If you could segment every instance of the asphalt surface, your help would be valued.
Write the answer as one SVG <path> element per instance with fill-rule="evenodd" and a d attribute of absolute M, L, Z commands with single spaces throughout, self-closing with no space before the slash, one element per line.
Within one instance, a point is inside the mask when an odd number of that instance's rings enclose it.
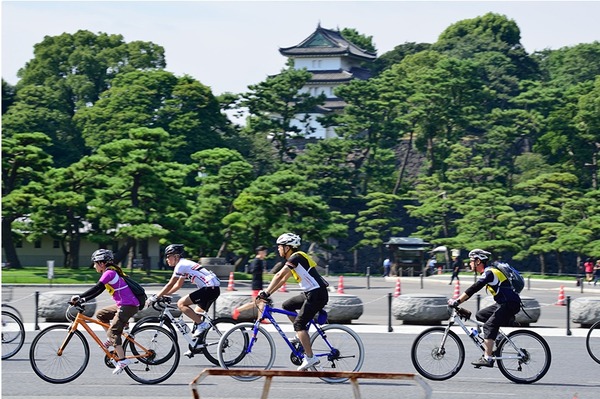
<path fill-rule="evenodd" d="M 537 399 L 600 399 L 600 383 L 597 377 L 600 366 L 589 357 L 585 348 L 585 336 L 587 329 L 573 323 L 567 323 L 567 306 L 556 306 L 561 284 L 570 300 L 581 297 L 600 297 L 600 287 L 587 286 L 576 287 L 574 282 L 532 280 L 521 296 L 536 298 L 541 307 L 541 317 L 530 327 L 544 336 L 550 345 L 553 357 L 551 369 L 543 379 L 532 385 L 511 384 L 497 369 L 474 369 L 468 363 L 478 356 L 476 349 L 463 339 L 467 353 L 465 365 L 455 377 L 446 381 L 426 381 L 431 388 L 433 399 L 459 399 L 475 394 L 492 394 L 503 398 L 522 397 Z M 202 369 L 213 366 L 204 358 L 198 355 L 192 359 L 182 358 L 176 374 L 164 383 L 156 385 L 140 385 L 125 375 L 113 376 L 102 363 L 99 350 L 92 349 L 92 358 L 85 373 L 74 382 L 62 385 L 55 385 L 44 382 L 33 373 L 29 364 L 28 353 L 31 342 L 35 335 L 35 299 L 36 291 L 41 295 L 46 292 L 72 290 L 77 294 L 87 287 L 39 286 L 3 286 L 3 299 L 22 313 L 27 331 L 25 345 L 15 357 L 2 361 L 2 398 L 66 398 L 71 397 L 97 399 L 112 395 L 129 398 L 192 398 L 190 383 Z M 363 339 L 367 356 L 362 371 L 416 373 L 410 359 L 410 349 L 415 336 L 429 326 L 407 325 L 396 319 L 389 324 L 389 296 L 395 293 L 397 278 L 369 277 L 344 277 L 344 293 L 358 296 L 363 302 L 363 314 L 350 325 Z M 335 399 L 352 397 L 351 384 L 327 384 L 315 378 L 281 378 L 273 380 L 269 398 L 303 399 L 308 397 Z M 254 382 L 240 382 L 227 377 L 214 377 L 210 376 L 198 386 L 201 397 L 214 399 L 259 398 L 265 382 L 264 378 Z M 363 398 L 423 397 L 421 389 L 412 382 L 394 382 L 386 380 L 365 380 L 359 385 Z M 402 295 L 421 294 L 439 294 L 452 297 L 455 287 L 449 284 L 449 275 L 420 278 L 401 277 L 400 290 Z M 278 347 L 276 368 L 291 369 L 289 355 L 276 337 Z M 279 292 L 273 295 L 276 306 L 299 290 L 288 284 L 288 293 Z M 461 274 L 461 292 L 473 282 L 472 274 Z M 235 282 L 235 288 L 240 292 L 250 292 L 249 282 Z M 474 312 L 477 307 L 477 298 L 473 298 L 464 305 Z M 340 279 L 331 275 L 328 279 L 336 289 Z M 290 323 L 281 319 L 285 331 L 292 331 Z M 148 292 L 158 291 L 159 286 L 147 287 Z M 48 324 L 42 319 L 38 321 L 40 329 Z M 192 291 L 192 287 L 183 287 L 182 294 Z M 228 295 L 224 284 L 221 295 Z"/>

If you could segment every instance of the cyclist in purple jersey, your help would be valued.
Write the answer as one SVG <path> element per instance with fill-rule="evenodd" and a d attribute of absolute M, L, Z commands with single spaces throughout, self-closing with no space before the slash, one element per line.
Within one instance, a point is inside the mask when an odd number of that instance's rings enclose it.
<path fill-rule="evenodd" d="M 286 263 L 275 275 L 267 288 L 259 293 L 257 299 L 265 300 L 285 283 L 289 277 L 293 276 L 301 288 L 303 293 L 287 300 L 281 305 L 285 310 L 297 312 L 297 317 L 291 318 L 297 339 L 289 340 L 294 343 L 299 341 L 303 347 L 306 355 L 297 370 L 306 370 L 317 365 L 320 361 L 313 353 L 307 328 L 308 323 L 328 302 L 328 283 L 321 277 L 316 268 L 316 262 L 307 254 L 299 250 L 301 239 L 298 235 L 291 233 L 285 233 L 278 238 L 277 242 L 279 255 L 285 259 Z"/>
<path fill-rule="evenodd" d="M 167 284 L 162 288 L 160 292 L 149 297 L 147 301 L 148 307 L 161 296 L 169 295 L 179 290 L 183 285 L 186 278 L 196 285 L 198 289 L 180 299 L 177 303 L 179 310 L 193 320 L 196 325 L 193 336 L 198 337 L 205 330 L 210 327 L 209 323 L 203 321 L 203 317 L 191 308 L 192 303 L 196 305 L 196 309 L 202 312 L 208 311 L 210 307 L 220 295 L 220 281 L 214 273 L 197 263 L 183 257 L 184 249 L 183 244 L 171 244 L 165 248 L 165 256 L 168 266 L 174 268 L 173 275 Z"/>
<path fill-rule="evenodd" d="M 80 295 L 76 295 L 71 298 L 71 303 L 73 304 L 85 302 L 97 297 L 106 289 L 115 301 L 115 305 L 108 306 L 99 310 L 96 315 L 97 319 L 110 325 L 107 331 L 108 340 L 103 344 L 108 350 L 112 345 L 120 359 L 117 364 L 113 374 L 119 374 L 131 362 L 125 358 L 122 346 L 122 333 L 130 318 L 133 317 L 138 310 L 139 302 L 123 278 L 124 274 L 120 267 L 114 264 L 114 256 L 113 252 L 107 249 L 99 249 L 92 254 L 91 259 L 97 272 L 102 274 L 96 285 Z"/>

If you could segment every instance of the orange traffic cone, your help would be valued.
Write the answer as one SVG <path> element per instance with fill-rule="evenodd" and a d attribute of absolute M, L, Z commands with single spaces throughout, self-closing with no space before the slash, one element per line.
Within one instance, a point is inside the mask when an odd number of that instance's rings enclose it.
<path fill-rule="evenodd" d="M 228 291 L 234 291 L 236 290 L 234 286 L 234 273 L 232 272 L 230 272 L 228 285 L 227 290 Z"/>
<path fill-rule="evenodd" d="M 396 283 L 394 297 L 397 297 L 401 295 L 401 285 L 400 278 L 397 278 L 397 282 Z"/>
<path fill-rule="evenodd" d="M 340 274 L 339 281 L 337 291 L 338 294 L 344 294 L 343 276 L 341 275 Z"/>
<path fill-rule="evenodd" d="M 455 286 L 453 297 L 453 299 L 457 299 L 460 295 L 460 284 L 459 280 L 457 280 Z"/>
<path fill-rule="evenodd" d="M 288 292 L 287 287 L 286 289 L 286 284 L 285 281 L 283 285 L 282 285 L 278 291 L 281 292 Z"/>
<path fill-rule="evenodd" d="M 566 306 L 566 300 L 565 296 L 564 287 L 565 286 L 561 285 L 559 290 L 558 299 L 556 303 L 556 305 L 561 306 Z"/>

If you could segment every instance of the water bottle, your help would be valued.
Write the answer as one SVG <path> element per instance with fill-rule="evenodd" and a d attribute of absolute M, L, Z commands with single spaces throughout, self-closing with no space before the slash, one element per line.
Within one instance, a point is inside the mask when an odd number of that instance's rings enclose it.
<path fill-rule="evenodd" d="M 190 330 L 188 326 L 182 318 L 180 318 L 177 322 L 179 328 L 183 334 L 190 332 Z"/>
<path fill-rule="evenodd" d="M 471 330 L 470 336 L 473 337 L 477 337 L 478 335 L 479 334 L 477 329 L 473 328 Z"/>

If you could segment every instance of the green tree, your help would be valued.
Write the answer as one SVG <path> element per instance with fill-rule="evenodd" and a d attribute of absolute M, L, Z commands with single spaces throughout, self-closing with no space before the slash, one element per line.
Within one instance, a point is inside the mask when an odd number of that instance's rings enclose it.
<path fill-rule="evenodd" d="M 521 230 L 521 250 L 515 254 L 514 259 L 523 259 L 528 256 L 533 255 L 538 256 L 540 264 L 540 272 L 545 275 L 546 269 L 545 255 L 552 252 L 558 251 L 559 247 L 557 243 L 558 233 L 563 227 L 559 222 L 563 205 L 571 199 L 577 196 L 575 189 L 577 184 L 577 177 L 568 173 L 547 173 L 515 185 L 515 195 L 511 197 L 511 201 L 518 210 L 516 216 L 509 225 L 509 230 Z"/>
<path fill-rule="evenodd" d="M 224 218 L 224 223 L 231 231 L 230 250 L 246 252 L 255 245 L 266 242 L 271 242 L 273 238 L 287 231 L 291 231 L 301 235 L 304 242 L 326 243 L 330 237 L 341 237 L 347 232 L 347 226 L 339 212 L 331 210 L 320 197 L 312 194 L 316 188 L 315 184 L 307 181 L 304 177 L 289 171 L 280 171 L 271 175 L 261 176 L 244 189 L 234 202 L 235 211 Z"/>
<path fill-rule="evenodd" d="M 24 232 L 28 230 L 28 224 L 23 218 L 27 216 L 34 210 L 45 203 L 43 196 L 44 188 L 42 184 L 44 172 L 49 169 L 53 161 L 45 150 L 50 144 L 50 138 L 42 133 L 17 133 L 2 137 L 2 246 L 8 263 L 15 268 L 21 268 L 21 264 L 16 252 L 15 240 L 20 240 L 24 238 Z M 21 219 L 20 223 L 14 222 Z"/>
<path fill-rule="evenodd" d="M 390 236 L 395 236 L 404 231 L 404 228 L 398 225 L 398 220 L 395 216 L 397 204 L 400 198 L 395 195 L 379 192 L 372 192 L 365 196 L 365 209 L 358 212 L 355 231 L 360 234 L 361 238 L 355 248 L 366 247 L 378 248 L 380 252 L 380 258 L 382 258 L 383 240 L 383 231 Z"/>
<path fill-rule="evenodd" d="M 228 134 L 230 125 L 225 116 L 221 114 L 219 104 L 207 87 L 187 76 L 179 78 L 167 71 L 136 71 L 119 75 L 113 80 L 112 85 L 93 106 L 79 112 L 74 118 L 81 130 L 87 146 L 95 148 L 109 140 L 117 140 L 127 137 L 129 130 L 136 127 L 162 128 L 169 133 L 175 150 L 175 157 L 184 163 L 190 163 L 189 157 L 194 151 L 223 145 L 223 136 Z"/>
<path fill-rule="evenodd" d="M 309 92 L 301 93 L 300 91 L 311 78 L 311 73 L 304 69 L 298 70 L 289 63 L 287 68 L 282 70 L 280 74 L 268 77 L 265 81 L 248 87 L 250 91 L 243 94 L 239 106 L 247 108 L 250 115 L 247 120 L 248 130 L 256 134 L 262 135 L 270 140 L 277 150 L 279 162 L 287 161 L 297 156 L 289 139 L 296 137 L 303 137 L 304 132 L 310 132 L 310 115 L 317 105 L 323 104 L 325 97 L 324 93 L 314 98 Z M 294 124 L 297 117 L 301 127 Z"/>
<path fill-rule="evenodd" d="M 79 110 L 86 109 L 100 98 L 100 94 L 109 88 L 114 77 L 126 71 L 159 69 L 165 66 L 164 49 L 150 42 L 137 42 L 125 43 L 121 35 L 95 34 L 83 29 L 73 34 L 64 33 L 57 36 L 45 36 L 43 41 L 34 46 L 34 56 L 18 73 L 19 80 L 16 86 L 17 94 L 16 106 L 21 101 L 25 101 L 25 107 L 17 109 L 15 118 L 28 122 L 19 132 L 41 131 L 51 137 L 54 144 L 51 154 L 58 166 L 66 166 L 76 161 L 87 152 L 81 137 L 81 132 L 69 121 Z M 29 107 L 42 110 L 39 115 L 29 115 Z M 43 124 L 44 130 L 35 127 Z M 51 118 L 47 119 L 45 114 L 51 114 Z M 52 131 L 53 123 L 57 124 Z M 21 116 L 22 111 L 27 114 Z"/>
<path fill-rule="evenodd" d="M 190 243 L 192 248 L 196 248 L 199 255 L 223 257 L 226 253 L 231 234 L 229 228 L 224 225 L 223 221 L 227 216 L 235 211 L 233 202 L 252 181 L 254 177 L 252 165 L 245 161 L 241 154 L 234 150 L 223 148 L 216 148 L 197 152 L 191 156 L 196 162 L 199 186 L 192 190 L 192 194 L 189 199 L 190 215 L 184 223 L 189 233 L 185 239 Z M 249 246 L 250 250 L 256 246 Z"/>
<path fill-rule="evenodd" d="M 120 260 L 129 256 L 127 260 L 130 264 L 135 253 L 141 253 L 142 258 L 148 258 L 147 240 L 154 237 L 165 238 L 179 238 L 183 233 L 183 222 L 189 215 L 184 195 L 181 191 L 186 178 L 191 171 L 191 166 L 172 162 L 172 150 L 168 134 L 162 129 L 137 128 L 129 131 L 129 137 L 102 145 L 98 148 L 96 160 L 100 172 L 96 179 L 102 179 L 102 186 L 96 190 L 94 199 L 89 202 L 88 217 L 93 226 L 94 232 L 89 238 L 93 241 L 105 244 L 121 240 L 116 256 Z"/>

